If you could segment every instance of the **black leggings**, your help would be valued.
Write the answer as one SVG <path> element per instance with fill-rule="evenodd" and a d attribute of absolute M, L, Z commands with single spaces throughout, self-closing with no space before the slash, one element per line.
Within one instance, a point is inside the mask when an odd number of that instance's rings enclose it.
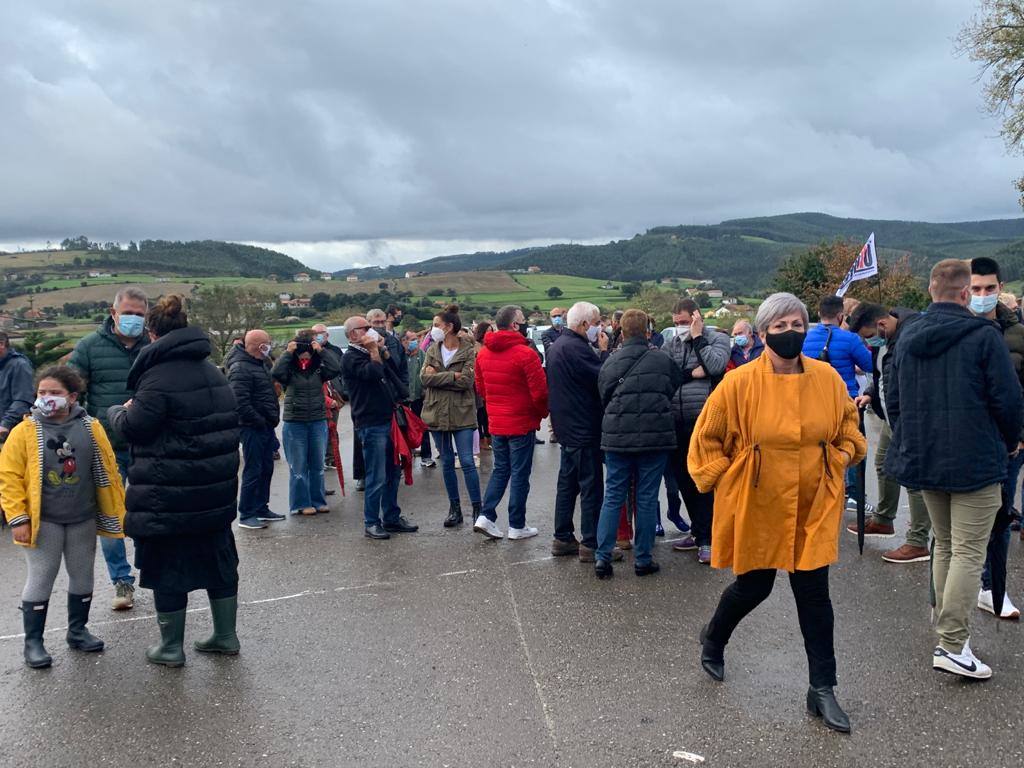
<path fill-rule="evenodd" d="M 154 602 L 157 611 L 161 613 L 177 612 L 186 609 L 188 602 L 188 592 L 181 592 L 154 591 Z M 206 590 L 209 600 L 218 600 L 236 596 L 238 592 L 237 584 L 233 586 Z"/>
<path fill-rule="evenodd" d="M 810 685 L 815 686 L 836 686 L 836 663 L 834 647 L 834 615 L 829 593 L 828 566 L 810 571 L 797 571 L 790 574 L 790 583 L 796 603 L 798 617 L 808 660 Z M 740 621 L 771 594 L 777 576 L 774 569 L 751 571 L 741 575 L 723 593 L 716 612 L 709 625 L 708 639 L 724 648 Z"/>

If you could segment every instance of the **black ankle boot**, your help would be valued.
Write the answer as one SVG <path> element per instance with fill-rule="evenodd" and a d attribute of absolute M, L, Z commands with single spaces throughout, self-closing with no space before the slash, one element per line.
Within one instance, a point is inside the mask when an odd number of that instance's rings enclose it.
<path fill-rule="evenodd" d="M 473 521 L 475 522 L 479 517 L 482 513 L 482 502 L 472 502 L 472 507 Z"/>
<path fill-rule="evenodd" d="M 461 505 L 459 501 L 455 501 L 450 503 L 449 513 L 443 524 L 447 528 L 455 527 L 464 524 L 463 515 L 461 509 Z"/>
<path fill-rule="evenodd" d="M 704 670 L 715 680 L 719 682 L 724 682 L 724 648 L 708 638 L 709 625 L 705 625 L 700 632 L 699 640 L 702 646 L 701 657 L 701 664 Z"/>
<path fill-rule="evenodd" d="M 807 708 L 811 715 L 822 718 L 825 725 L 831 729 L 843 733 L 850 733 L 851 729 L 849 718 L 836 700 L 832 686 L 812 686 L 808 688 L 807 699 Z"/>
<path fill-rule="evenodd" d="M 32 668 L 45 668 L 51 666 L 52 658 L 47 652 L 43 643 L 43 637 L 48 607 L 48 601 L 42 602 L 22 602 L 23 622 L 25 636 L 24 647 L 24 656 L 26 664 Z"/>
<path fill-rule="evenodd" d="M 104 642 L 90 633 L 87 628 L 92 598 L 91 594 L 76 595 L 68 593 L 68 621 L 69 625 L 66 636 L 69 647 L 86 652 L 98 652 L 104 650 Z"/>

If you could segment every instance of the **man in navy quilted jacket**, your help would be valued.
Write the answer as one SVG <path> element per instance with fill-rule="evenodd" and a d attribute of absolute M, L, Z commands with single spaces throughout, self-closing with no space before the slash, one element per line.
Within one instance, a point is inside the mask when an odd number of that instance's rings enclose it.
<path fill-rule="evenodd" d="M 844 299 L 838 296 L 826 296 L 819 304 L 820 323 L 808 332 L 803 347 L 803 354 L 809 357 L 829 362 L 846 384 L 851 399 L 860 395 L 857 379 L 857 370 L 871 374 L 873 363 L 871 353 L 859 335 L 841 327 L 844 317 Z M 857 471 L 852 466 L 846 471 L 847 509 L 856 509 L 854 491 Z M 867 511 L 870 515 L 875 509 L 867 504 Z"/>

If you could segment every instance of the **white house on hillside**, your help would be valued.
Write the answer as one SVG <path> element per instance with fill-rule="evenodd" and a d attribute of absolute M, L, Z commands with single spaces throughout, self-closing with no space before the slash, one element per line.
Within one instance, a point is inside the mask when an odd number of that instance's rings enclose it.
<path fill-rule="evenodd" d="M 303 283 L 311 281 L 311 276 L 307 273 L 299 273 L 293 276 L 294 282 L 303 282 Z"/>

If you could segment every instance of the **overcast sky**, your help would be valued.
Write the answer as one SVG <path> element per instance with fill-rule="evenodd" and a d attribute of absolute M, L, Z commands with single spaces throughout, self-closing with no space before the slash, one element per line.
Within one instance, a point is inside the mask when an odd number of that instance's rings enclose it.
<path fill-rule="evenodd" d="M 1021 215 L 1012 184 L 1024 161 L 1006 155 L 995 121 L 983 114 L 976 65 L 955 55 L 953 39 L 977 3 L 948 0 L 866 0 L 838 3 L 804 0 L 470 0 L 443 2 L 388 0 L 137 2 L 4 2 L 0 7 L 0 244 L 35 243 L 81 232 L 99 240 L 216 238 L 270 244 L 323 269 L 557 240 L 597 241 L 629 236 L 653 226 L 812 210 L 838 215 L 948 221 Z"/>

